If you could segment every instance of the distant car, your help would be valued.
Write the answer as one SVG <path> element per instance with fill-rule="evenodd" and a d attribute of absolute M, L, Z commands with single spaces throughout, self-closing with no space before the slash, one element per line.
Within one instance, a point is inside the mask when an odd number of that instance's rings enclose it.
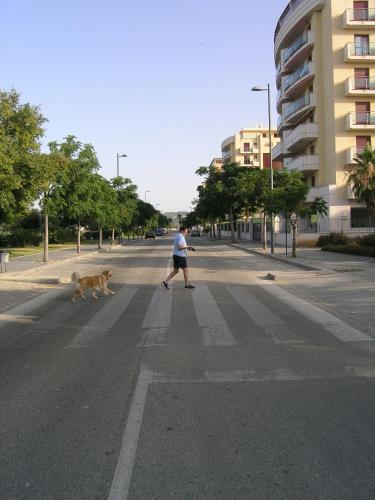
<path fill-rule="evenodd" d="M 155 231 L 156 236 L 164 236 L 165 234 L 164 230 L 162 229 L 164 228 L 157 228 Z"/>
<path fill-rule="evenodd" d="M 193 237 L 200 237 L 201 235 L 200 230 L 196 229 L 192 229 L 194 230 L 191 230 L 190 236 Z"/>
<path fill-rule="evenodd" d="M 155 237 L 155 232 L 153 231 L 147 231 L 145 234 L 145 239 L 146 239 L 150 238 L 155 239 L 156 235 Z"/>

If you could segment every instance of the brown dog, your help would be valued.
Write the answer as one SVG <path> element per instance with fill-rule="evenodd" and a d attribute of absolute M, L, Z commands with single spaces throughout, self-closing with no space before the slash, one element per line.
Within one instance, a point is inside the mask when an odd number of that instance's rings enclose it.
<path fill-rule="evenodd" d="M 105 295 L 111 294 L 115 294 L 115 292 L 109 289 L 108 286 L 109 279 L 112 275 L 111 271 L 105 269 L 100 275 L 92 276 L 82 277 L 77 273 L 74 272 L 71 277 L 72 281 L 77 283 L 75 292 L 72 298 L 72 302 L 74 303 L 75 297 L 79 294 L 84 301 L 86 298 L 83 292 L 87 289 L 92 289 L 92 298 L 98 299 L 95 293 L 96 290 L 102 290 Z"/>

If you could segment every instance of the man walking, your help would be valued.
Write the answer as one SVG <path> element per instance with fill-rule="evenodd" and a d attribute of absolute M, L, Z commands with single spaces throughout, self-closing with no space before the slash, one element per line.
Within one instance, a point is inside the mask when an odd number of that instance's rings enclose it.
<path fill-rule="evenodd" d="M 179 232 L 174 239 L 173 253 L 173 257 L 174 269 L 169 275 L 161 284 L 165 289 L 169 289 L 168 282 L 178 273 L 180 268 L 183 270 L 184 277 L 185 283 L 185 288 L 189 289 L 193 289 L 196 287 L 189 283 L 188 277 L 187 256 L 187 250 L 195 251 L 195 248 L 191 246 L 187 246 L 185 237 L 189 228 L 182 226 Z"/>

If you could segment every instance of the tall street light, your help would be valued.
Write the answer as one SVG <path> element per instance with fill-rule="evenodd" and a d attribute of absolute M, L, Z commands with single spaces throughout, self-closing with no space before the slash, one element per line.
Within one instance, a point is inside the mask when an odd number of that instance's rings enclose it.
<path fill-rule="evenodd" d="M 117 161 L 117 177 L 119 177 L 119 158 L 126 157 L 128 156 L 125 154 L 121 154 L 121 155 L 118 153 L 116 153 Z"/>
<path fill-rule="evenodd" d="M 147 193 L 151 192 L 149 191 L 151 190 L 145 190 L 145 196 L 144 197 L 146 203 L 147 201 Z"/>
<path fill-rule="evenodd" d="M 267 88 L 263 88 L 256 86 L 252 87 L 251 91 L 256 92 L 263 91 L 267 91 L 268 95 L 268 109 L 269 131 L 269 138 L 270 160 L 270 189 L 273 190 L 273 177 L 272 154 L 272 142 L 271 119 L 271 113 L 270 90 L 270 85 L 268 82 Z M 274 214 L 271 214 L 271 253 L 274 253 Z"/>

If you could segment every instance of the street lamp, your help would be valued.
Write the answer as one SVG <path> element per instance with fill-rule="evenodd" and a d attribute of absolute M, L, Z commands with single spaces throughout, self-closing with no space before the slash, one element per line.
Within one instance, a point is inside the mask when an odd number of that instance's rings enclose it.
<path fill-rule="evenodd" d="M 292 228 L 293 237 L 292 250 L 292 257 L 296 257 L 296 229 L 298 224 L 297 215 L 293 212 L 290 216 L 290 220 Z"/>
<path fill-rule="evenodd" d="M 268 97 L 268 110 L 269 132 L 269 138 L 270 160 L 270 189 L 273 190 L 273 177 L 272 154 L 272 141 L 271 118 L 271 114 L 270 91 L 270 85 L 268 82 L 267 88 L 263 88 L 256 86 L 252 87 L 251 91 L 256 92 L 267 91 Z M 274 215 L 272 212 L 271 217 L 271 253 L 274 253 Z"/>
<path fill-rule="evenodd" d="M 149 191 L 151 190 L 145 190 L 145 196 L 144 197 L 146 203 L 147 200 L 147 193 L 151 192 Z"/>
<path fill-rule="evenodd" d="M 119 177 L 119 158 L 126 157 L 128 156 L 125 154 L 121 154 L 121 155 L 118 153 L 116 153 L 117 161 L 117 177 Z"/>

